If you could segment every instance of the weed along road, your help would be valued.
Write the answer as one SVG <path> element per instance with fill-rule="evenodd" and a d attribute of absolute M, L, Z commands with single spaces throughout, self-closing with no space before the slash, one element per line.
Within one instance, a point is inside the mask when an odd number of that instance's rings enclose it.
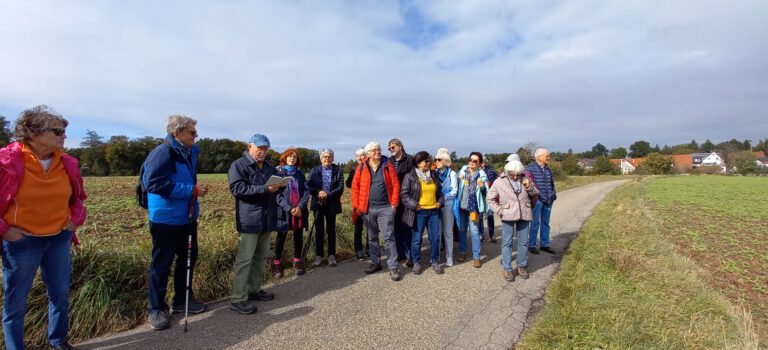
<path fill-rule="evenodd" d="M 288 348 L 295 349 L 366 348 L 389 349 L 509 349 L 516 343 L 537 312 L 544 306 L 543 298 L 547 286 L 558 269 L 564 250 L 575 237 L 594 207 L 612 190 L 626 180 L 595 183 L 559 193 L 552 214 L 552 247 L 558 252 L 554 256 L 543 252 L 529 257 L 530 278 L 509 283 L 503 280 L 500 262 L 500 238 L 497 243 L 484 242 L 482 249 L 484 265 L 479 269 L 471 267 L 471 260 L 446 268 L 445 274 L 439 275 L 428 269 L 420 275 L 412 275 L 410 268 L 403 268 L 404 279 L 393 283 L 385 271 L 370 276 L 363 273 L 369 262 L 343 261 L 336 268 L 322 267 L 297 278 L 292 277 L 266 288 L 276 294 L 275 300 L 258 303 L 258 313 L 251 315 L 241 315 L 230 310 L 228 300 L 209 305 L 209 311 L 190 318 L 188 333 L 183 333 L 183 316 L 175 315 L 171 317 L 172 327 L 163 331 L 152 331 L 146 324 L 131 331 L 93 339 L 78 346 L 84 349 L 270 349 Z M 427 246 L 421 259 L 429 259 Z"/>

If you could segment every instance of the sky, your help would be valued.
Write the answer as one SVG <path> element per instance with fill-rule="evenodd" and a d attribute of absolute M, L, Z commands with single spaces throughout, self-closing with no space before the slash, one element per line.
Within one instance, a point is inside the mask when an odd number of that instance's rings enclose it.
<path fill-rule="evenodd" d="M 88 129 L 108 138 L 113 135 L 164 137 L 167 115 L 182 113 L 196 119 L 200 137 L 246 140 L 254 133 L 265 133 L 278 152 L 290 146 L 334 149 L 338 160 L 352 159 L 354 150 L 373 140 L 383 144 L 393 137 L 401 139 L 409 153 L 446 147 L 462 156 L 474 150 L 486 153 L 513 152 L 530 141 L 553 150 L 586 151 L 599 142 L 611 149 L 641 140 L 664 146 L 691 141 L 768 138 L 768 1 L 720 1 L 698 0 L 654 1 L 526 0 L 376 1 L 298 0 L 264 1 L 0 1 L 0 114 L 13 121 L 22 110 L 45 103 L 69 119 L 67 147 L 77 147 Z"/>

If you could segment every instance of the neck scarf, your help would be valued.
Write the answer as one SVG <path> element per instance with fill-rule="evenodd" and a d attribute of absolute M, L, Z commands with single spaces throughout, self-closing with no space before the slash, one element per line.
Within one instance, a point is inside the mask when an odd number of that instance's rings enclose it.
<path fill-rule="evenodd" d="M 420 171 L 417 167 L 415 170 L 420 180 L 428 184 L 432 179 L 430 170 L 428 170 L 425 172 Z"/>

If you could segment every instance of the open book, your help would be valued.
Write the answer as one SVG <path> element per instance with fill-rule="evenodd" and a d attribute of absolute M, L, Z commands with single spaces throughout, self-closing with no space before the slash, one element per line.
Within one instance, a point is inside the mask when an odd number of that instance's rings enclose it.
<path fill-rule="evenodd" d="M 282 177 L 273 175 L 267 180 L 266 186 L 273 186 L 273 185 L 277 186 L 281 186 L 286 185 L 290 182 L 291 178 L 290 176 L 286 177 Z"/>

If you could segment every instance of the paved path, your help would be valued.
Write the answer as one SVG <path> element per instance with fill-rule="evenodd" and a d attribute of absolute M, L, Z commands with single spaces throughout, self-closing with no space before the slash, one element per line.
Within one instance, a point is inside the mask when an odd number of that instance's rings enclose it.
<path fill-rule="evenodd" d="M 183 334 L 182 316 L 173 316 L 171 328 L 160 332 L 150 330 L 147 324 L 130 331 L 96 339 L 79 345 L 81 349 L 356 349 L 509 349 L 517 342 L 537 311 L 544 307 L 543 298 L 547 286 L 559 267 L 563 251 L 575 237 L 596 204 L 623 181 L 613 181 L 592 184 L 560 193 L 553 209 L 552 222 L 552 247 L 559 252 L 555 256 L 543 253 L 529 257 L 530 279 L 508 283 L 502 279 L 499 243 L 483 242 L 484 266 L 477 270 L 467 262 L 447 268 L 444 275 L 436 275 L 429 269 L 419 276 L 411 274 L 408 268 L 402 282 L 392 282 L 385 271 L 369 276 L 363 273 L 369 262 L 343 261 L 335 268 L 322 267 L 297 278 L 293 278 L 268 288 L 278 296 L 275 300 L 258 304 L 259 312 L 252 315 L 241 315 L 229 310 L 227 301 L 210 304 L 208 312 L 190 318 L 189 333 Z M 422 261 L 428 261 L 428 250 L 423 250 Z"/>

